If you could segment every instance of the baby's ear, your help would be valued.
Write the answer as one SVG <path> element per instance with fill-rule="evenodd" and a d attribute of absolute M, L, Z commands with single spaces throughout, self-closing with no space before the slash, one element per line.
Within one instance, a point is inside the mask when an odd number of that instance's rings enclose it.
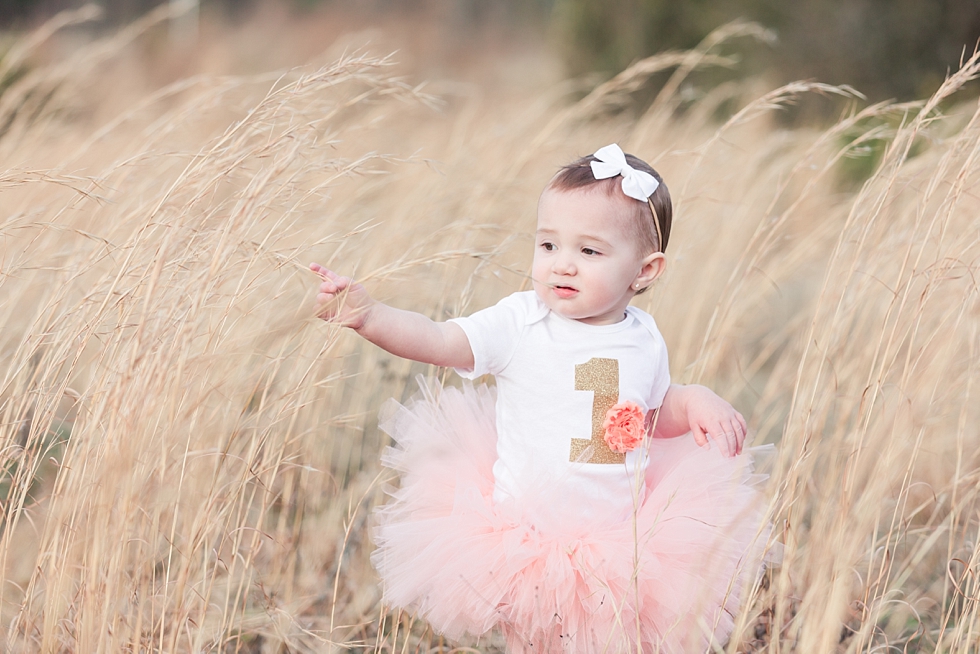
<path fill-rule="evenodd" d="M 662 275 L 666 268 L 666 260 L 663 252 L 653 252 L 645 257 L 641 262 L 641 268 L 635 282 L 641 290 L 648 287 L 658 278 Z"/>

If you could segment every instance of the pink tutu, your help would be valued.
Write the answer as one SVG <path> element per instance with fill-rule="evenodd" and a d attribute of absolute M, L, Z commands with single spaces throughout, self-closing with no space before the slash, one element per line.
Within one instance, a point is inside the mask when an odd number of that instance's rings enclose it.
<path fill-rule="evenodd" d="M 372 558 L 382 578 L 386 603 L 417 612 L 438 631 L 455 640 L 502 628 L 511 652 L 619 653 L 640 651 L 674 653 L 702 652 L 728 639 L 743 591 L 757 581 L 763 566 L 763 551 L 769 532 L 764 523 L 765 502 L 757 488 L 764 476 L 751 474 L 750 456 L 724 458 L 716 449 L 699 448 L 690 436 L 653 442 L 646 480 L 646 498 L 630 520 L 611 522 L 576 519 L 575 507 L 563 504 L 560 489 L 543 489 L 522 503 L 494 503 L 492 467 L 496 457 L 494 390 L 485 386 L 441 389 L 423 387 L 423 394 L 404 407 L 392 401 L 381 426 L 397 443 L 383 454 L 383 463 L 397 472 L 401 481 L 388 503 L 377 510 L 376 549 Z"/>

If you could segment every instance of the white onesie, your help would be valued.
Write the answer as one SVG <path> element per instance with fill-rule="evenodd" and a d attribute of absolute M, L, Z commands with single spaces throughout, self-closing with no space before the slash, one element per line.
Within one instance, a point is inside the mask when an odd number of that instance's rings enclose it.
<path fill-rule="evenodd" d="M 639 450 L 623 455 L 611 451 L 602 440 L 602 420 L 609 406 L 629 399 L 646 411 L 660 406 L 670 384 L 666 345 L 652 316 L 634 307 L 627 307 L 625 319 L 612 325 L 591 325 L 572 320 L 551 311 L 532 291 L 511 294 L 494 306 L 453 321 L 464 330 L 474 354 L 474 369 L 456 371 L 469 380 L 490 373 L 496 378 L 497 461 L 493 464 L 495 502 L 520 499 L 539 488 L 561 486 L 561 498 L 584 513 L 623 519 L 633 510 L 637 495 L 637 479 L 642 480 L 648 458 Z"/>

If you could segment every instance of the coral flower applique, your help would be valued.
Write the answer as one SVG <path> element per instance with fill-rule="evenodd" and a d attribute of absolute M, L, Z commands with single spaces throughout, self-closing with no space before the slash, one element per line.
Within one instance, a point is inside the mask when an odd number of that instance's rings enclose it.
<path fill-rule="evenodd" d="M 613 452 L 624 453 L 636 449 L 642 442 L 645 434 L 644 421 L 645 415 L 642 409 L 632 401 L 625 401 L 615 405 L 607 411 L 603 422 L 604 438 L 606 443 Z"/>

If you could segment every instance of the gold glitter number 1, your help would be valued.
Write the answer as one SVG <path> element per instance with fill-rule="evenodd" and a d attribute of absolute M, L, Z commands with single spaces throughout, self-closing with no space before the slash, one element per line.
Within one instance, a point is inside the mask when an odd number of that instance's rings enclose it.
<path fill-rule="evenodd" d="M 603 434 L 603 424 L 606 412 L 619 401 L 619 379 L 618 360 L 605 358 L 593 358 L 586 362 L 575 366 L 575 390 L 594 392 L 592 412 L 591 439 L 572 439 L 569 460 L 573 462 L 580 461 L 584 452 L 591 447 L 591 455 L 583 462 L 603 464 L 625 463 L 625 454 L 613 452 L 604 441 Z"/>

